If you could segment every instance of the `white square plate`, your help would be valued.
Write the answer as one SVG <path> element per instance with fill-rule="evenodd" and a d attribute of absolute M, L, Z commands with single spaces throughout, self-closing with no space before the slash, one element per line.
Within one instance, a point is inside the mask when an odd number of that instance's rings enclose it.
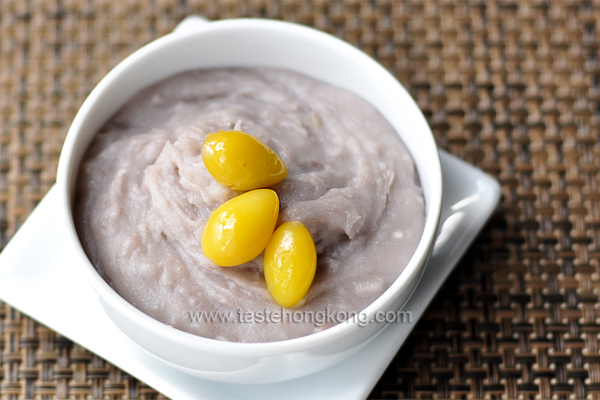
<path fill-rule="evenodd" d="M 51 189 L 0 255 L 0 298 L 34 319 L 93 352 L 173 399 L 359 399 L 367 397 L 435 294 L 489 217 L 499 200 L 500 188 L 495 180 L 480 170 L 441 150 L 443 173 L 444 200 L 440 227 L 434 249 L 420 282 L 403 309 L 412 313 L 412 323 L 393 323 L 388 325 L 381 334 L 359 352 L 343 362 L 317 374 L 286 382 L 258 385 L 240 385 L 214 382 L 194 377 L 173 369 L 137 345 L 118 329 L 105 313 L 94 292 L 78 269 L 77 265 L 70 261 L 70 246 L 63 238 L 56 188 Z"/>

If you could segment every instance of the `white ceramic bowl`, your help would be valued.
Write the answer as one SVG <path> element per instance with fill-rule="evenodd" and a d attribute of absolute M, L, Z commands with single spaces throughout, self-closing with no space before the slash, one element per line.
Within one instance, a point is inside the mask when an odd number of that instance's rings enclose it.
<path fill-rule="evenodd" d="M 72 213 L 76 178 L 80 162 L 95 133 L 125 102 L 141 89 L 185 70 L 207 68 L 264 66 L 290 69 L 358 94 L 375 106 L 396 130 L 414 158 L 426 199 L 426 221 L 423 235 L 414 255 L 405 269 L 388 290 L 363 311 L 372 320 L 378 311 L 398 311 L 410 296 L 419 279 L 432 246 L 439 222 L 442 200 L 442 175 L 438 151 L 429 127 L 415 103 L 394 77 L 370 57 L 348 44 L 327 34 L 299 25 L 269 20 L 238 19 L 212 22 L 199 25 L 199 21 L 185 24 L 184 28 L 150 43 L 121 62 L 95 88 L 79 110 L 68 133 L 61 156 L 58 171 L 58 183 L 68 236 L 74 247 L 73 260 L 79 264 L 107 313 L 118 327 L 144 349 L 180 369 L 201 377 L 220 381 L 242 383 L 263 383 L 287 380 L 317 372 L 346 358 L 364 346 L 384 328 L 385 323 L 372 322 L 363 327 L 358 321 L 341 324 L 315 334 L 295 339 L 270 343 L 234 343 L 199 337 L 173 328 L 155 320 L 135 308 L 118 295 L 98 274 L 87 258 L 76 233 Z"/>

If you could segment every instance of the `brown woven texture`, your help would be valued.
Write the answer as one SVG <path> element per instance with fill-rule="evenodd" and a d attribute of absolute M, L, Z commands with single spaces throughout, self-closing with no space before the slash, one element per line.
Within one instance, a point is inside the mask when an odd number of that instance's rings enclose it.
<path fill-rule="evenodd" d="M 600 62 L 600 1 L 534 0 L 512 1 L 269 1 L 265 0 L 211 1 L 66 1 L 1 0 L 0 5 L 0 246 L 4 246 L 53 184 L 61 146 L 70 122 L 89 91 L 115 64 L 147 42 L 168 32 L 186 15 L 194 13 L 213 19 L 236 17 L 264 17 L 294 21 L 328 31 L 363 49 L 387 67 L 409 90 L 427 118 L 440 146 L 491 174 L 501 182 L 503 197 L 498 209 L 423 316 L 370 396 L 379 398 L 600 398 L 600 311 L 599 307 L 600 209 Z M 29 398 L 112 399 L 157 399 L 165 397 L 99 358 L 5 305 L 0 304 L 0 398 L 5 399 Z"/>

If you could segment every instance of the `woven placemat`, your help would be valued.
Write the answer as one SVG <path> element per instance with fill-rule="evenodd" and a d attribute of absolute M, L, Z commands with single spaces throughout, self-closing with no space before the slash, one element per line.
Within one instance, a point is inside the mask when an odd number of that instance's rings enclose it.
<path fill-rule="evenodd" d="M 333 33 L 371 54 L 396 75 L 414 97 L 427 118 L 441 147 L 490 173 L 502 183 L 503 197 L 499 208 L 428 309 L 370 396 L 374 398 L 600 398 L 600 311 L 599 307 L 600 209 L 600 1 L 534 0 L 512 1 L 283 1 L 249 0 L 194 1 L 178 0 L 69 1 L 1 0 L 0 9 L 0 248 L 4 246 L 55 181 L 57 162 L 64 136 L 79 106 L 96 83 L 123 58 L 147 42 L 169 32 L 184 16 L 194 13 L 213 19 L 236 17 L 266 17 L 299 22 Z M 157 399 L 163 396 L 92 354 L 24 316 L 7 305 L 0 305 L 0 398 Z"/>

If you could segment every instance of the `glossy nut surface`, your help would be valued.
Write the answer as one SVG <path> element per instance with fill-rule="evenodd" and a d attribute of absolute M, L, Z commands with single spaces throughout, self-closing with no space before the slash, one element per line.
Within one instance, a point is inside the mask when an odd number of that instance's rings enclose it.
<path fill-rule="evenodd" d="M 244 193 L 224 203 L 212 212 L 205 225 L 202 235 L 202 249 L 206 257 L 210 259 L 219 266 L 236 266 L 252 260 L 262 252 L 271 238 L 277 220 L 279 209 L 279 200 L 277 194 L 271 189 L 259 189 Z"/>
<path fill-rule="evenodd" d="M 207 169 L 218 182 L 232 189 L 243 191 L 267 187 L 278 183 L 287 176 L 287 168 L 284 162 L 274 151 L 261 141 L 246 133 L 239 131 L 221 131 L 208 134 L 202 148 L 202 158 Z"/>
<path fill-rule="evenodd" d="M 298 303 L 306 294 L 313 280 L 316 270 L 316 251 L 314 242 L 309 232 L 300 221 L 291 221 L 283 224 L 275 231 L 265 250 L 264 257 L 264 272 L 268 290 L 275 301 L 283 307 L 291 307 Z"/>

